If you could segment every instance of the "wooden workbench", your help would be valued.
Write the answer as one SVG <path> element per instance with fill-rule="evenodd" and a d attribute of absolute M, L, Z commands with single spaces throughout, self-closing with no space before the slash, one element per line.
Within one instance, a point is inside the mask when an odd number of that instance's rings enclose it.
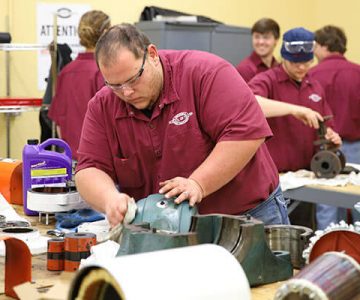
<path fill-rule="evenodd" d="M 40 286 L 45 286 L 54 282 L 61 272 L 47 271 L 46 266 L 46 253 L 41 255 L 37 255 L 32 257 L 32 279 Z M 282 283 L 276 283 L 265 285 L 254 288 L 251 289 L 252 296 L 252 300 L 273 300 L 274 295 L 277 289 Z M 39 222 L 38 217 L 31 217 L 25 216 L 31 223 L 31 227 L 35 227 L 44 235 L 46 235 L 46 231 L 50 229 L 54 228 L 55 221 L 53 217 L 49 219 L 49 226 Z M 4 293 L 4 257 L 0 257 L 0 299 L 13 299 L 8 297 Z M 13 206 L 19 215 L 24 216 L 22 206 L 17 206 L 15 205 Z"/>

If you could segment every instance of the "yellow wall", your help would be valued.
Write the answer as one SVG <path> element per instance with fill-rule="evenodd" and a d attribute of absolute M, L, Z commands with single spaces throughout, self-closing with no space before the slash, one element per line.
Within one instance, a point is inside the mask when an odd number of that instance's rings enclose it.
<path fill-rule="evenodd" d="M 325 25 L 330 24 L 336 25 L 344 29 L 348 39 L 346 57 L 351 60 L 357 63 L 360 63 L 360 41 L 358 37 L 359 36 L 360 20 L 359 16 L 360 6 L 360 1 L 354 0 L 346 0 L 341 2 L 334 0 L 318 0 L 314 1 L 310 1 L 312 10 L 314 11 L 313 20 L 309 24 L 310 28 L 315 30 Z"/>
<path fill-rule="evenodd" d="M 360 10 L 360 0 L 348 0 L 341 2 L 333 0 L 305 0 L 301 1 L 277 0 L 228 0 L 220 1 L 198 0 L 154 0 L 150 2 L 142 0 L 130 0 L 126 1 L 110 0 L 101 1 L 97 0 L 63 0 L 59 1 L 51 0 L 46 1 L 26 0 L 0 0 L 0 32 L 6 31 L 6 17 L 9 16 L 10 31 L 13 38 L 12 43 L 36 43 L 35 21 L 36 23 L 36 3 L 40 2 L 49 3 L 73 3 L 90 4 L 93 9 L 100 9 L 109 14 L 113 23 L 127 22 L 131 23 L 137 21 L 144 6 L 153 5 L 199 15 L 207 16 L 230 25 L 246 26 L 250 27 L 258 19 L 262 17 L 271 17 L 278 21 L 283 32 L 293 27 L 302 26 L 314 31 L 325 24 L 332 24 L 342 27 L 348 35 L 348 48 L 347 57 L 360 64 L 360 42 L 357 38 L 358 29 L 360 24 L 358 14 Z M 35 52 L 11 52 L 11 96 L 42 97 L 43 91 L 37 90 L 37 57 Z M 38 138 L 40 133 L 38 118 L 38 112 L 27 112 L 11 119 L 11 157 L 20 159 L 23 146 L 28 138 Z M 4 115 L 0 113 L 0 157 L 6 157 L 6 142 L 5 119 Z M 5 69 L 4 52 L 0 52 L 0 97 L 5 96 Z"/>

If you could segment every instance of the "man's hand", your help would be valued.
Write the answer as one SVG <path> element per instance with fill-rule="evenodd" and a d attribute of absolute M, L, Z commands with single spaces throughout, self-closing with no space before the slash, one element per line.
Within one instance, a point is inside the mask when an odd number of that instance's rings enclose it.
<path fill-rule="evenodd" d="M 341 137 L 340 138 L 339 134 L 334 131 L 329 127 L 327 127 L 327 131 L 325 137 L 326 139 L 330 141 L 334 144 L 338 146 L 341 146 L 342 142 Z"/>
<path fill-rule="evenodd" d="M 160 183 L 160 188 L 159 193 L 164 194 L 166 198 L 174 197 L 175 196 L 179 196 L 175 199 L 175 203 L 179 204 L 185 200 L 189 200 L 189 205 L 193 207 L 196 203 L 200 203 L 204 196 L 204 192 L 202 186 L 194 180 L 190 178 L 178 177 L 173 178 Z"/>
<path fill-rule="evenodd" d="M 292 115 L 296 118 L 301 121 L 306 125 L 313 128 L 318 129 L 319 127 L 319 120 L 323 122 L 323 117 L 317 112 L 309 108 L 303 106 L 293 105 L 292 109 L 291 110 L 291 115 Z"/>
<path fill-rule="evenodd" d="M 128 203 L 131 201 L 135 201 L 130 197 L 126 194 L 122 193 L 117 193 L 117 197 L 113 197 L 108 199 L 105 205 L 105 212 L 108 220 L 112 228 L 118 224 L 123 222 L 126 213 L 128 209 Z"/>

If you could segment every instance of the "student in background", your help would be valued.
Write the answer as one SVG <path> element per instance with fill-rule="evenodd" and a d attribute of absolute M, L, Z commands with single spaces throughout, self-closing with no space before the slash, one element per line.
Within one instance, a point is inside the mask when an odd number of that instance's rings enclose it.
<path fill-rule="evenodd" d="M 51 66 L 50 68 L 48 77 L 46 79 L 46 83 L 47 81 L 45 92 L 43 96 L 42 106 L 40 110 L 39 116 L 40 130 L 40 141 L 41 143 L 45 141 L 50 138 L 58 138 L 57 133 L 52 131 L 52 120 L 48 116 L 48 112 L 52 102 L 53 98 L 53 74 L 54 63 L 56 66 L 56 74 L 58 74 L 66 65 L 72 61 L 71 55 L 72 51 L 68 44 L 64 43 L 64 44 L 57 43 L 56 61 L 53 53 L 55 51 L 53 42 L 51 42 L 49 46 L 49 50 L 52 60 Z M 52 147 L 48 147 L 48 151 L 49 149 Z"/>
<path fill-rule="evenodd" d="M 315 31 L 315 39 L 316 43 L 314 53 L 318 60 L 319 64 L 313 67 L 309 72 L 313 78 L 320 82 L 324 89 L 327 101 L 333 112 L 335 123 L 339 133 L 343 140 L 342 150 L 346 157 L 347 162 L 360 164 L 360 69 L 360 65 L 347 60 L 345 56 L 347 40 L 345 33 L 341 28 L 329 25 Z"/>
<path fill-rule="evenodd" d="M 347 162 L 360 164 L 360 65 L 347 60 L 344 55 L 346 51 L 347 39 L 343 30 L 335 26 L 329 25 L 321 28 L 315 32 L 315 39 L 316 43 L 314 53 L 319 63 L 309 71 L 312 77 L 319 81 L 325 91 L 326 99 L 333 112 L 335 124 L 343 142 L 341 150 L 344 154 Z M 347 220 L 345 210 L 329 206 L 322 206 L 317 211 L 318 220 L 322 220 L 320 228 L 323 229 L 331 222 L 337 223 L 341 220 Z M 353 209 L 352 213 L 354 221 L 360 220 L 360 214 Z"/>
<path fill-rule="evenodd" d="M 281 102 L 289 103 L 306 107 L 316 112 L 321 115 L 333 115 L 325 99 L 326 99 L 324 91 L 320 83 L 307 74 L 313 61 L 314 52 L 314 34 L 303 28 L 296 28 L 286 32 L 283 36 L 283 42 L 281 50 L 281 55 L 283 59 L 282 64 L 262 73 L 257 75 L 249 82 L 249 86 L 257 97 L 259 101 L 265 101 L 271 99 Z M 315 153 L 316 149 L 313 143 L 317 138 L 315 130 L 299 122 L 291 116 L 283 116 L 281 117 L 268 118 L 268 122 L 274 135 L 272 139 L 269 139 L 266 143 L 279 172 L 295 171 L 301 169 L 309 169 L 311 160 Z M 332 128 L 334 125 L 333 121 L 328 121 L 326 138 L 335 144 L 341 145 L 341 138 Z"/>
<path fill-rule="evenodd" d="M 110 27 L 110 17 L 102 11 L 97 10 L 93 10 L 86 13 L 81 17 L 78 28 L 78 33 L 81 45 L 85 47 L 85 52 L 79 54 L 75 60 L 65 66 L 61 71 L 58 77 L 55 96 L 53 99 L 49 112 L 49 116 L 56 124 L 59 137 L 66 141 L 69 145 L 72 151 L 73 158 L 77 160 L 77 153 L 83 121 L 86 111 L 88 102 L 100 88 L 104 86 L 104 80 L 97 66 L 94 56 L 94 52 L 96 44 L 102 33 Z"/>
<path fill-rule="evenodd" d="M 245 81 L 248 82 L 257 74 L 268 70 L 268 69 L 278 65 L 278 63 L 273 55 L 274 50 L 278 41 L 280 34 L 280 29 L 278 23 L 272 19 L 268 18 L 262 18 L 256 22 L 253 26 L 251 30 L 252 35 L 252 39 L 253 51 L 251 55 L 243 60 L 238 64 L 236 68 Z"/>

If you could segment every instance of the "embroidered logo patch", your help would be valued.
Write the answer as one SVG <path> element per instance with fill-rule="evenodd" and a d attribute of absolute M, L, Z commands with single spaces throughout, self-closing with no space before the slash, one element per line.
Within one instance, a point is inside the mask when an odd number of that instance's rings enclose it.
<path fill-rule="evenodd" d="M 314 102 L 319 102 L 322 98 L 317 94 L 314 93 L 310 95 L 309 98 L 311 100 Z"/>
<path fill-rule="evenodd" d="M 174 116 L 170 122 L 168 123 L 171 124 L 178 125 L 182 125 L 188 122 L 189 121 L 189 117 L 194 114 L 192 112 L 186 113 L 188 112 L 181 112 Z"/>

